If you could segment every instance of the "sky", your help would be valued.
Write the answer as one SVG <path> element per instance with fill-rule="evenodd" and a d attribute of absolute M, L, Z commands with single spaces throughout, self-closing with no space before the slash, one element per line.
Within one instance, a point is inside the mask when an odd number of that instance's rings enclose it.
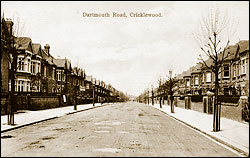
<path fill-rule="evenodd" d="M 22 1 L 1 1 L 1 16 L 4 12 L 4 17 L 13 19 L 15 28 L 15 22 L 19 18 L 20 26 L 23 26 L 22 32 L 22 36 L 30 37 L 33 43 L 40 43 L 42 47 L 46 44 L 50 44 L 50 53 L 56 58 L 66 58 L 71 60 L 72 66 L 77 66 L 85 69 L 86 75 L 91 75 L 98 80 L 102 80 L 107 84 L 111 84 L 115 89 L 131 95 L 138 96 L 148 88 L 156 87 L 160 78 L 166 79 L 170 69 L 175 74 L 179 74 L 198 63 L 198 55 L 202 53 L 192 35 L 198 26 L 198 22 L 202 15 L 206 15 L 209 7 L 216 6 L 220 9 L 221 13 L 227 13 L 230 18 L 237 23 L 237 29 L 234 35 L 230 39 L 230 44 L 234 44 L 241 40 L 249 40 L 249 1 L 181 1 L 129 1 L 125 2 L 103 1 L 72 1 L 74 2 L 66 1 Z M 128 18 L 120 17 L 83 17 L 83 12 L 90 13 L 111 13 L 125 13 Z M 151 13 L 156 14 L 161 13 L 162 17 L 130 17 L 130 12 L 135 13 Z"/>

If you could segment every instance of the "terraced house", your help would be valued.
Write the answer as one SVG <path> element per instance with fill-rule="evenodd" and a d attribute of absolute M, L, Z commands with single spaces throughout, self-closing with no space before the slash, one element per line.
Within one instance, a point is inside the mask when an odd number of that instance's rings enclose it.
<path fill-rule="evenodd" d="M 234 45 L 229 45 L 226 49 L 224 56 L 226 57 L 221 68 L 220 67 L 219 78 L 220 89 L 219 91 L 220 95 L 245 95 L 249 96 L 249 40 L 242 40 Z M 203 64 L 199 63 L 185 71 L 181 74 L 177 75 L 177 79 L 179 80 L 178 89 L 179 94 L 187 94 L 189 93 L 193 95 L 198 95 L 205 94 L 209 91 L 214 91 L 215 85 L 215 74 Z M 207 66 L 211 66 L 213 64 L 213 60 L 209 58 L 205 61 Z M 222 58 L 222 54 L 219 54 L 218 58 Z"/>
<path fill-rule="evenodd" d="M 43 87 L 42 91 L 46 93 L 56 93 L 57 87 L 57 82 L 55 77 L 56 75 L 56 71 L 57 67 L 55 63 L 54 62 L 55 58 L 50 54 L 50 47 L 47 43 L 42 50 L 42 61 L 41 74 L 43 77 L 42 83 Z"/>
<path fill-rule="evenodd" d="M 93 87 L 95 87 L 95 102 L 100 102 L 100 97 L 107 97 L 111 94 L 104 82 L 97 80 L 91 76 L 86 76 L 85 71 L 83 69 L 76 67 L 73 70 L 69 59 L 56 59 L 51 54 L 49 44 L 46 44 L 43 49 L 40 43 L 33 43 L 30 37 L 14 37 L 12 30 L 14 23 L 9 19 L 2 17 L 1 22 L 1 103 L 2 107 L 1 112 L 5 114 L 9 113 L 7 109 L 11 109 L 10 108 L 10 93 L 15 103 L 11 104 L 11 106 L 16 106 L 14 110 L 21 109 L 43 109 L 69 105 L 73 104 L 75 100 L 79 100 L 77 103 L 93 103 Z M 11 91 L 11 86 L 15 81 L 14 85 Z"/>
<path fill-rule="evenodd" d="M 39 54 L 34 54 L 33 49 L 32 40 L 28 37 L 19 37 L 15 38 L 15 47 L 17 51 L 17 68 L 15 84 L 15 91 L 18 92 L 28 92 L 32 91 L 35 92 L 39 92 L 40 90 L 40 81 L 38 80 L 34 80 L 33 77 L 37 75 L 40 72 L 41 68 L 41 57 L 39 53 L 35 52 Z"/>

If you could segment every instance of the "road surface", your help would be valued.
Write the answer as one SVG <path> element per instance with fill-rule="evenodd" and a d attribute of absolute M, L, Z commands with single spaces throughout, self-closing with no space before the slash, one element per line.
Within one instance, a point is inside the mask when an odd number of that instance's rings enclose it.
<path fill-rule="evenodd" d="M 6 138 L 1 138 L 1 156 L 71 156 L 113 156 L 162 156 L 166 157 L 173 156 L 228 156 L 239 156 L 211 140 L 192 129 L 182 124 L 160 111 L 152 107 L 134 102 L 119 103 L 84 111 L 69 115 L 67 115 L 51 120 L 39 123 L 3 133 Z"/>

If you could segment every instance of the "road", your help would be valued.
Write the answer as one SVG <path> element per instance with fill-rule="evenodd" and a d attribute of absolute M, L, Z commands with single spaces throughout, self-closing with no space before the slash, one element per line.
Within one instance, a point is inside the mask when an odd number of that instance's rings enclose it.
<path fill-rule="evenodd" d="M 114 104 L 89 110 L 67 115 L 54 119 L 6 132 L 1 134 L 10 137 L 5 139 L 1 138 L 1 155 L 4 156 L 65 156 L 113 156 L 167 156 L 217 156 L 239 156 L 211 140 L 192 129 L 182 124 L 160 111 L 149 106 L 133 102 Z"/>

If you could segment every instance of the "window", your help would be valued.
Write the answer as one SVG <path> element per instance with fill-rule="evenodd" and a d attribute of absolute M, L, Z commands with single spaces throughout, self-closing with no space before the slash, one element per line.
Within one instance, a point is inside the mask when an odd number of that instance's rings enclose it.
<path fill-rule="evenodd" d="M 203 72 L 202 77 L 202 82 L 206 81 L 205 80 L 205 74 Z"/>
<path fill-rule="evenodd" d="M 46 78 L 46 66 L 44 66 L 44 75 Z"/>
<path fill-rule="evenodd" d="M 236 77 L 236 64 L 234 64 L 233 67 L 233 77 Z"/>
<path fill-rule="evenodd" d="M 25 91 L 24 90 L 24 81 L 21 81 L 21 92 Z"/>
<path fill-rule="evenodd" d="M 35 73 L 35 62 L 32 61 L 31 64 L 31 73 Z"/>
<path fill-rule="evenodd" d="M 40 63 L 38 63 L 38 73 L 40 73 Z"/>
<path fill-rule="evenodd" d="M 246 59 L 242 59 L 241 62 L 241 74 L 245 74 L 246 72 Z"/>
<path fill-rule="evenodd" d="M 206 75 L 206 82 L 211 82 L 211 72 L 207 72 Z"/>
<path fill-rule="evenodd" d="M 62 81 L 65 81 L 65 75 L 63 70 L 62 73 Z"/>
<path fill-rule="evenodd" d="M 30 59 L 28 59 L 27 67 L 27 71 L 30 72 Z"/>
<path fill-rule="evenodd" d="M 20 92 L 21 88 L 21 81 L 18 81 L 18 92 Z"/>
<path fill-rule="evenodd" d="M 60 81 L 61 81 L 61 71 L 59 70 L 55 71 L 57 72 L 57 80 Z"/>
<path fill-rule="evenodd" d="M 238 77 L 240 75 L 239 64 L 237 64 L 236 67 L 237 71 L 236 69 L 237 72 Z"/>
<path fill-rule="evenodd" d="M 241 69 L 242 71 L 241 66 L 241 62 L 239 62 L 239 68 L 238 66 L 239 71 L 238 76 L 242 75 L 241 74 Z"/>
<path fill-rule="evenodd" d="M 18 83 L 15 79 L 15 91 L 17 91 L 17 85 Z"/>
<path fill-rule="evenodd" d="M 186 79 L 186 86 L 190 86 L 190 83 L 189 79 Z"/>
<path fill-rule="evenodd" d="M 27 81 L 26 90 L 28 93 L 30 91 L 29 86 L 30 88 L 30 84 L 29 81 Z"/>
<path fill-rule="evenodd" d="M 229 66 L 227 65 L 225 66 L 224 67 L 224 78 L 229 78 Z"/>
<path fill-rule="evenodd" d="M 9 79 L 9 91 L 11 91 L 11 79 Z"/>
<path fill-rule="evenodd" d="M 24 71 L 24 58 L 23 57 L 19 57 L 18 60 L 18 70 L 20 71 Z"/>
<path fill-rule="evenodd" d="M 195 84 L 194 82 L 195 85 L 199 85 L 199 77 L 196 76 L 195 79 Z"/>

